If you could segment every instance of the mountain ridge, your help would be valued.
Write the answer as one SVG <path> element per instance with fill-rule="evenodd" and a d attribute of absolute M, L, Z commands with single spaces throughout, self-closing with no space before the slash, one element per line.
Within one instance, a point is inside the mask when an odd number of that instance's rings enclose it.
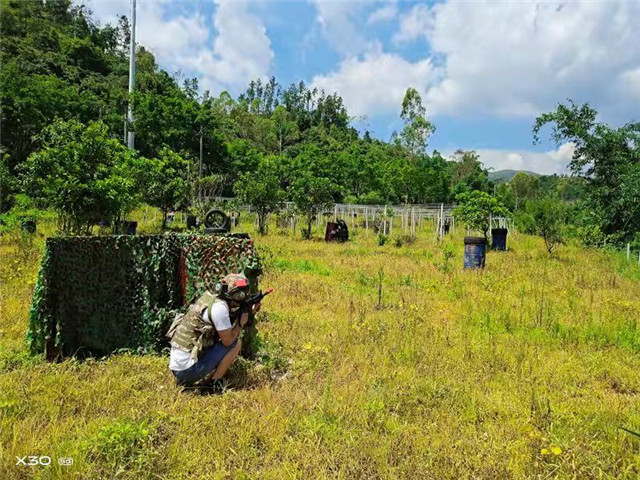
<path fill-rule="evenodd" d="M 490 171 L 488 174 L 489 179 L 494 181 L 503 182 L 508 182 L 518 173 L 523 173 L 539 177 L 544 175 L 538 173 L 526 170 L 502 169 L 504 170 Z"/>

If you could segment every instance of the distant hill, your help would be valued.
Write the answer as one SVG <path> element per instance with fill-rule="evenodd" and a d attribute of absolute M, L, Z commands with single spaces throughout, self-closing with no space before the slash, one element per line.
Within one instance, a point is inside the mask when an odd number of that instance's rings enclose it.
<path fill-rule="evenodd" d="M 490 171 L 488 175 L 490 180 L 498 182 L 509 182 L 516 174 L 520 172 L 535 176 L 542 176 L 542 175 L 534 172 L 523 170 L 518 170 L 504 169 L 506 170 Z"/>

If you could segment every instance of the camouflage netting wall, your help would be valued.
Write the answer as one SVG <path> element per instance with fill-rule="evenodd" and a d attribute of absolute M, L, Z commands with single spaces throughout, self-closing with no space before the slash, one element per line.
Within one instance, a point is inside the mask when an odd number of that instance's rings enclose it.
<path fill-rule="evenodd" d="M 260 270 L 259 261 L 249 236 L 240 234 L 203 236 L 172 234 L 148 236 L 105 236 L 50 238 L 47 242 L 31 308 L 27 339 L 32 352 L 46 352 L 48 357 L 91 354 L 102 355 L 121 349 L 132 349 L 140 351 L 160 350 L 168 345 L 164 335 L 175 314 L 208 288 L 212 289 L 219 278 L 228 273 L 242 271 L 250 278 L 252 291 L 256 291 Z"/>

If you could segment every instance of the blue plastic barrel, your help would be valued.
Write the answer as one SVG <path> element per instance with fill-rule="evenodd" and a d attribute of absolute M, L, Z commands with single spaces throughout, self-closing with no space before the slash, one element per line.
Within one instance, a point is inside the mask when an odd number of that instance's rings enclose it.
<path fill-rule="evenodd" d="M 473 269 L 484 268 L 485 264 L 486 242 L 485 237 L 478 237 L 468 236 L 464 238 L 464 269 Z"/>
<path fill-rule="evenodd" d="M 495 250 L 502 250 L 502 251 L 506 250 L 508 229 L 504 228 L 495 228 L 491 230 L 492 236 L 492 249 Z"/>

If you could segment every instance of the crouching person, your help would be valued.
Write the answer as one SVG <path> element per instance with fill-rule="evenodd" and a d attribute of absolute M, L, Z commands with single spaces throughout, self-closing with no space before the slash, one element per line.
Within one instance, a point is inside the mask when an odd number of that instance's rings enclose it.
<path fill-rule="evenodd" d="M 176 317 L 167 334 L 171 341 L 171 350 L 169 367 L 172 371 L 178 384 L 185 387 L 207 385 L 218 391 L 222 388 L 221 380 L 239 354 L 241 347 L 240 335 L 248 320 L 248 313 L 242 313 L 232 325 L 231 314 L 239 308 L 243 300 L 247 297 L 249 289 L 248 279 L 242 274 L 231 274 L 224 277 L 216 286 L 216 295 L 207 292 L 190 305 L 186 313 Z M 257 303 L 253 308 L 253 312 L 257 312 L 261 307 Z"/>

